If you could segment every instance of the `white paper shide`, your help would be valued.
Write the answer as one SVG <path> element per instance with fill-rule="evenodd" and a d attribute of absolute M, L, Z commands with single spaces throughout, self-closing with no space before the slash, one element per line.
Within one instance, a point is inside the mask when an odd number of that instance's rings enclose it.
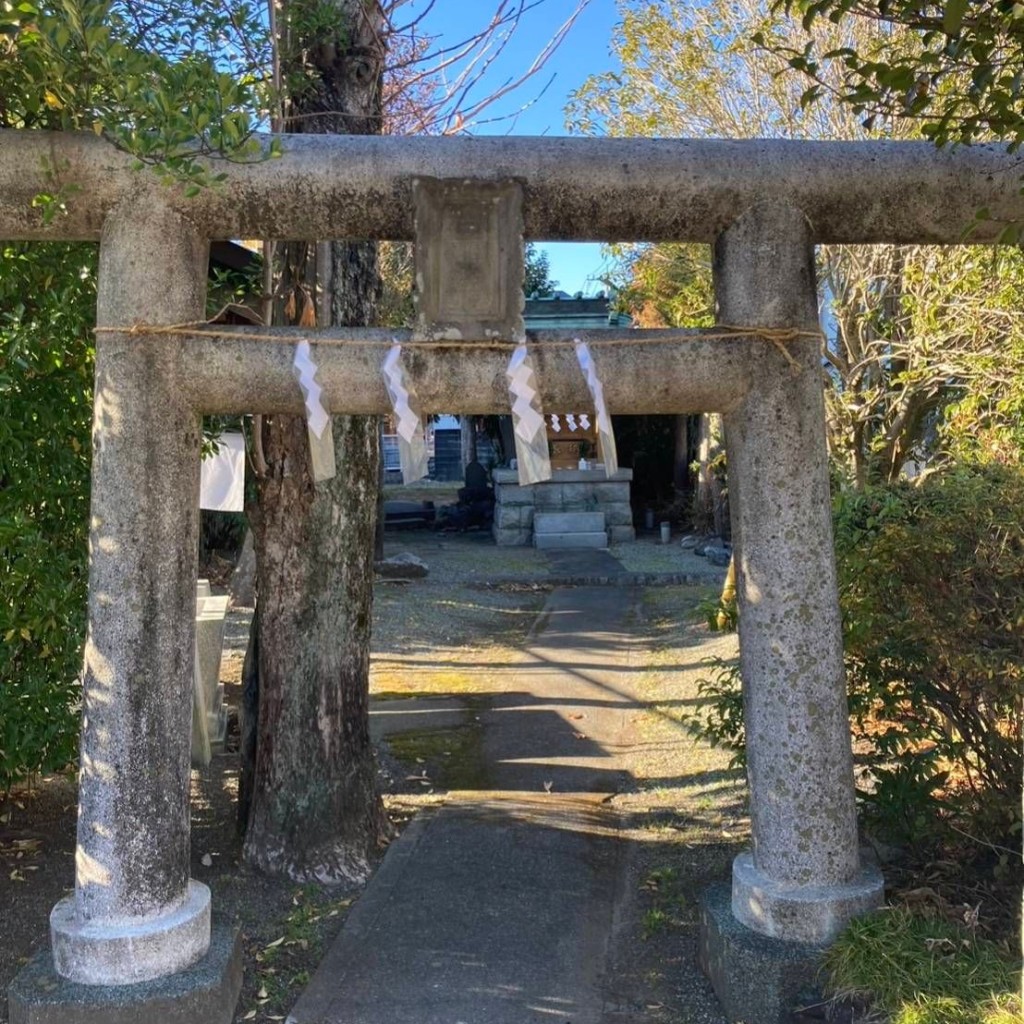
<path fill-rule="evenodd" d="M 578 361 L 584 375 L 595 406 L 600 454 L 608 477 L 614 476 L 618 469 L 616 445 L 610 417 L 605 400 L 603 390 L 592 355 L 586 343 L 577 338 L 574 343 Z M 585 428 L 589 426 L 589 420 L 585 425 L 581 416 L 581 423 Z"/>
<path fill-rule="evenodd" d="M 308 340 L 302 339 L 296 344 L 293 362 L 293 371 L 298 381 L 304 397 L 314 480 L 318 482 L 332 478 L 336 473 L 336 465 L 332 430 L 330 428 L 330 417 L 321 400 L 322 390 L 316 379 L 317 369 Z"/>
<path fill-rule="evenodd" d="M 507 369 L 519 479 L 520 484 L 525 485 L 542 482 L 552 478 L 545 419 L 537 386 L 532 359 L 525 344 L 519 344 L 514 351 Z"/>
<path fill-rule="evenodd" d="M 415 395 L 406 381 L 401 359 L 401 345 L 396 342 L 389 350 L 383 363 L 382 372 L 396 422 L 400 462 L 403 482 L 407 484 L 419 480 L 428 475 L 428 460 L 425 434 L 422 416 L 418 410 Z"/>

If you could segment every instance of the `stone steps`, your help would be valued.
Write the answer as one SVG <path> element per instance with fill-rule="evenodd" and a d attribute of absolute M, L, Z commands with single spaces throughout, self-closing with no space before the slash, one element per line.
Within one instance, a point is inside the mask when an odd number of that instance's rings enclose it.
<path fill-rule="evenodd" d="M 534 533 L 533 537 L 535 547 L 545 549 L 607 549 L 608 543 L 604 512 L 573 512 L 545 513 L 537 512 L 534 517 L 533 525 Z"/>
<path fill-rule="evenodd" d="M 597 549 L 607 549 L 608 545 L 607 532 L 579 532 L 577 533 L 554 533 L 534 534 L 534 544 L 537 549 L 580 549 L 584 548 Z"/>
<path fill-rule="evenodd" d="M 543 512 L 537 511 L 534 516 L 533 525 L 535 533 L 567 533 L 600 532 L 606 530 L 606 518 L 604 512 Z"/>

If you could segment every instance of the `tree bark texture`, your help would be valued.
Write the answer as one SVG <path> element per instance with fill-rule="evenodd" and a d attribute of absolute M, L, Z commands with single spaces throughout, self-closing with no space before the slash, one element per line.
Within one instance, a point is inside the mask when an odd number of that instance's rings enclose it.
<path fill-rule="evenodd" d="M 700 530 L 712 530 L 717 536 L 726 536 L 727 510 L 722 485 L 713 465 L 722 452 L 722 423 L 720 414 L 701 414 L 699 425 L 697 493 L 695 503 L 695 523 Z"/>
<path fill-rule="evenodd" d="M 465 474 L 465 468 L 470 462 L 477 461 L 476 418 L 468 415 L 462 415 L 460 419 L 460 435 L 461 457 L 463 469 L 463 477 Z"/>
<path fill-rule="evenodd" d="M 673 482 L 676 493 L 681 496 L 687 495 L 690 490 L 689 428 L 690 415 L 686 414 L 679 414 L 675 416 L 674 431 L 674 478 Z"/>
<path fill-rule="evenodd" d="M 377 417 L 335 416 L 332 423 L 338 474 L 317 485 L 312 476 L 306 420 L 298 417 L 276 416 L 262 419 L 262 446 L 267 469 L 257 482 L 257 504 L 251 515 L 257 552 L 258 718 L 251 787 L 243 785 L 250 801 L 244 849 L 245 860 L 259 869 L 301 880 L 328 882 L 364 879 L 387 831 L 369 733 L 368 691 L 373 572 L 380 452 Z M 325 26 L 324 5 L 295 0 L 286 5 L 282 21 L 282 73 L 291 95 L 286 127 L 288 131 L 372 134 L 380 132 L 384 49 L 380 6 L 360 0 L 333 0 L 336 22 Z M 280 246 L 282 322 L 314 325 L 317 286 L 325 287 L 332 325 L 373 325 L 381 292 L 375 243 L 332 242 L 329 246 L 298 242 Z"/>

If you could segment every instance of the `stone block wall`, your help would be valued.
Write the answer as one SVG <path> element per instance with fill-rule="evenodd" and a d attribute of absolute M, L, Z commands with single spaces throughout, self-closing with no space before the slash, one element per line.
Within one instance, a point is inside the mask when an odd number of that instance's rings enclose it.
<path fill-rule="evenodd" d="M 517 472 L 509 469 L 494 469 L 493 476 L 496 498 L 493 531 L 498 546 L 522 546 L 531 544 L 533 539 L 533 517 L 535 512 L 604 512 L 610 543 L 627 542 L 635 539 L 630 502 L 632 469 L 620 469 L 610 481 L 602 470 L 554 470 L 550 481 L 529 486 L 519 486 Z"/>

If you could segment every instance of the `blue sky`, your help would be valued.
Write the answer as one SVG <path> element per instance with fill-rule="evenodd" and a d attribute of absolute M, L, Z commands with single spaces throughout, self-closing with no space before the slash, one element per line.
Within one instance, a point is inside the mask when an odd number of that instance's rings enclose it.
<path fill-rule="evenodd" d="M 514 94 L 502 98 L 484 117 L 507 115 L 515 117 L 476 126 L 472 134 L 567 135 L 564 111 L 569 95 L 590 75 L 612 69 L 613 63 L 608 47 L 617 21 L 616 0 L 590 0 L 563 42 L 542 70 Z M 504 52 L 494 63 L 476 93 L 481 98 L 523 72 L 576 7 L 576 0 L 546 0 L 526 13 Z M 551 262 L 551 276 L 565 292 L 593 294 L 601 288 L 598 278 L 604 261 L 598 244 L 551 243 L 544 245 Z M 497 0 L 438 0 L 424 18 L 424 31 L 439 36 L 441 45 L 454 45 L 483 28 L 494 10 Z M 414 0 L 403 10 L 409 20 L 428 6 L 426 0 Z"/>

